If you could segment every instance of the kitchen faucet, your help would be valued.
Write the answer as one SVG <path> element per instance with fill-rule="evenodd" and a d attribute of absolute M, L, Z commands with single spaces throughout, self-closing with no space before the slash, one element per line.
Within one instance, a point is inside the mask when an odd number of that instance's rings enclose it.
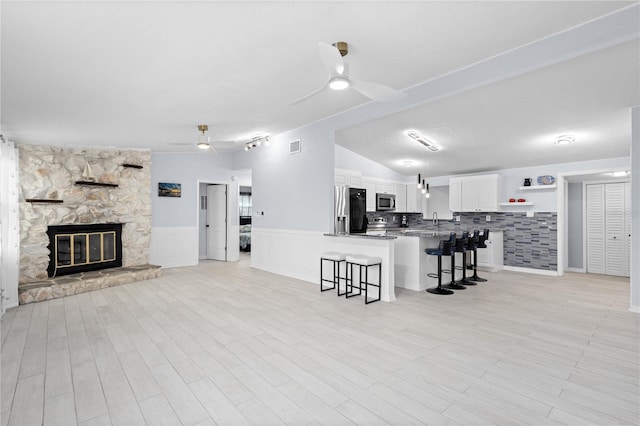
<path fill-rule="evenodd" d="M 434 212 L 432 222 L 435 227 L 439 226 L 439 223 L 438 216 L 437 212 Z"/>

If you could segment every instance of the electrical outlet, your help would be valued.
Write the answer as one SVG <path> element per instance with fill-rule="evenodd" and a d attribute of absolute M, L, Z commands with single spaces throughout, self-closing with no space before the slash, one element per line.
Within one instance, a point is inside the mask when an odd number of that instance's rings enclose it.
<path fill-rule="evenodd" d="M 486 222 L 491 222 L 491 215 L 486 215 Z"/>
<path fill-rule="evenodd" d="M 526 213 L 526 217 L 533 217 L 535 216 L 533 211 L 527 211 Z"/>
<path fill-rule="evenodd" d="M 456 222 L 460 222 L 461 220 L 461 216 L 457 215 L 456 217 L 455 215 L 455 220 Z"/>

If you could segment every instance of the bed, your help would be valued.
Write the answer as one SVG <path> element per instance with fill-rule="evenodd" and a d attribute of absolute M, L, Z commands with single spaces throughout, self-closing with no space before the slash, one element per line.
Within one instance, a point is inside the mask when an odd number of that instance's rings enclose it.
<path fill-rule="evenodd" d="M 251 252 L 251 225 L 250 224 L 246 225 L 241 225 L 239 231 L 239 239 L 240 251 L 247 252 Z"/>

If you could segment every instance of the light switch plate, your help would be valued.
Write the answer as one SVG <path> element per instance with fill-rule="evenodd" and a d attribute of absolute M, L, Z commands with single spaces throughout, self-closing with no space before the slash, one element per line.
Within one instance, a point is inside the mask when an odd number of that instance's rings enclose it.
<path fill-rule="evenodd" d="M 491 215 L 486 215 L 486 222 L 491 222 Z"/>
<path fill-rule="evenodd" d="M 526 217 L 534 217 L 535 215 L 533 211 L 527 211 L 526 213 Z"/>

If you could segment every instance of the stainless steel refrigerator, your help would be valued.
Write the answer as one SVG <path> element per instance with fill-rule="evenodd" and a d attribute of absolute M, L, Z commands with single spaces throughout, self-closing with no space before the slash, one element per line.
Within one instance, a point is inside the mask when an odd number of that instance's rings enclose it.
<path fill-rule="evenodd" d="M 346 186 L 335 186 L 335 234 L 358 233 L 366 233 L 368 223 L 366 215 L 366 189 L 353 188 Z"/>

